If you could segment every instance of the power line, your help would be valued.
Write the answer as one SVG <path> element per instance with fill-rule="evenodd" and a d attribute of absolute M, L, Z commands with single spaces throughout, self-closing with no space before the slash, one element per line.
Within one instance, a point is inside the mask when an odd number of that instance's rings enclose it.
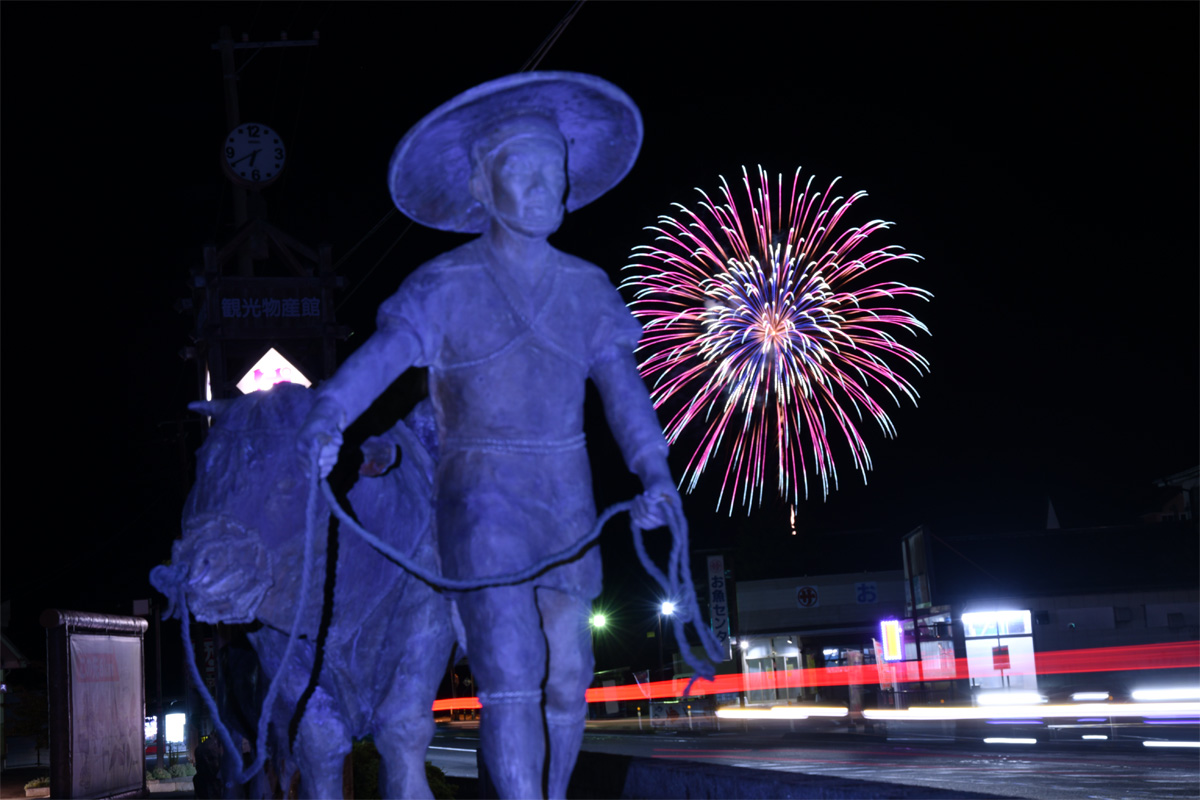
<path fill-rule="evenodd" d="M 523 72 L 535 70 L 549 52 L 569 24 L 587 0 L 577 0 L 577 1 L 525 63 L 519 71 Z M 355 284 L 337 305 L 335 311 L 340 310 L 345 303 L 363 284 L 413 226 L 411 219 L 408 224 L 387 249 L 384 254 Z M 335 271 L 369 238 L 377 232 L 382 225 L 396 213 L 397 209 L 393 207 L 387 214 L 350 249 L 335 265 Z"/>
<path fill-rule="evenodd" d="M 408 232 L 415 223 L 410 219 L 405 227 L 383 254 L 358 282 L 350 290 L 335 307 L 335 314 L 365 282 L 370 276 L 383 262 L 399 242 Z M 375 227 L 372 232 L 380 227 L 397 211 L 394 207 Z M 372 234 L 369 233 L 355 245 L 355 249 Z"/>
<path fill-rule="evenodd" d="M 530 71 L 536 69 L 562 33 L 586 0 L 578 0 L 534 53 L 521 68 L 520 72 Z"/>
<path fill-rule="evenodd" d="M 364 234 L 354 246 L 334 264 L 334 271 L 337 271 L 345 261 L 349 259 L 364 242 L 378 231 L 391 217 L 397 213 L 397 209 L 393 207 L 376 224 L 371 230 Z"/>

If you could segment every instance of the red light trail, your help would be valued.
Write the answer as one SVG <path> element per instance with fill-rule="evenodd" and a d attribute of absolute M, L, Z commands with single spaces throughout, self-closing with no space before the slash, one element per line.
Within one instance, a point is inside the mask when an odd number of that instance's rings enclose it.
<path fill-rule="evenodd" d="M 842 667 L 828 667 L 792 670 L 770 674 L 718 674 L 711 680 L 699 680 L 693 685 L 692 696 L 727 694 L 783 688 L 869 685 L 913 682 L 923 680 L 966 680 L 969 676 L 967 658 L 925 662 L 923 678 L 920 672 L 919 662 L 913 661 Z M 1200 668 L 1200 641 L 1042 652 L 1036 654 L 1038 675 L 1189 668 Z M 682 697 L 688 678 L 588 689 L 586 697 L 589 703 L 651 700 Z M 433 711 L 473 710 L 482 708 L 475 696 L 437 700 L 433 705 Z M 1019 674 L 1014 668 L 1009 674 Z"/>

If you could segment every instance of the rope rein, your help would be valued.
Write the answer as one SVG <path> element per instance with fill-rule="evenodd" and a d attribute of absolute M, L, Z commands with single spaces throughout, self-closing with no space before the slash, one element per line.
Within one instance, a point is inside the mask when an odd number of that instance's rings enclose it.
<path fill-rule="evenodd" d="M 614 504 L 599 514 L 591 530 L 570 546 L 514 573 L 469 579 L 451 579 L 430 571 L 361 526 L 343 509 L 327 481 L 320 478 L 317 447 L 312 450 L 309 491 L 306 506 L 305 540 L 300 595 L 282 661 L 272 679 L 259 718 L 255 760 L 237 775 L 227 779 L 226 786 L 248 783 L 262 768 L 267 754 L 266 742 L 271 712 L 286 673 L 300 632 L 306 600 L 310 595 L 316 533 L 318 496 L 323 495 L 332 512 L 347 527 L 392 562 L 429 585 L 445 591 L 471 591 L 526 582 L 549 569 L 572 560 L 597 540 L 612 515 L 632 510 L 633 501 Z M 636 551 L 641 564 L 668 597 L 678 598 L 672 624 L 683 658 L 694 672 L 682 695 L 687 696 L 698 678 L 712 679 L 715 671 L 713 664 L 723 658 L 713 632 L 702 624 L 688 561 L 688 528 L 681 508 L 664 504 L 673 542 L 665 575 L 646 553 L 642 530 L 631 519 L 630 526 Z M 228 753 L 241 753 L 221 719 L 215 701 L 199 674 L 191 639 L 186 594 L 187 565 L 158 566 L 151 571 L 151 582 L 170 600 L 163 619 L 180 616 L 186 663 L 193 683 L 209 711 L 219 737 Z M 685 625 L 690 621 L 710 661 L 698 659 L 687 644 Z"/>

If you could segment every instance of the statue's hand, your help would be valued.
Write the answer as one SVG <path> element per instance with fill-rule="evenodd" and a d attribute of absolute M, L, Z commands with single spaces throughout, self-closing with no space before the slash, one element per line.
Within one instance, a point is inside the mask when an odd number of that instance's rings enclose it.
<path fill-rule="evenodd" d="M 343 442 L 341 427 L 342 412 L 332 404 L 322 401 L 313 407 L 299 433 L 297 440 L 297 446 L 306 465 L 310 463 L 314 449 L 318 451 L 318 468 L 321 479 L 327 477 L 338 461 L 338 455 Z"/>
<path fill-rule="evenodd" d="M 358 474 L 369 477 L 373 477 L 381 475 L 388 471 L 396 462 L 396 444 L 388 439 L 376 436 L 372 436 L 365 441 L 361 448 L 364 459 Z"/>
<path fill-rule="evenodd" d="M 682 501 L 674 483 L 669 480 L 653 482 L 642 494 L 635 498 L 630 513 L 633 524 L 642 530 L 649 530 L 665 526 L 669 522 L 668 509 L 673 509 L 678 514 L 682 508 Z"/>

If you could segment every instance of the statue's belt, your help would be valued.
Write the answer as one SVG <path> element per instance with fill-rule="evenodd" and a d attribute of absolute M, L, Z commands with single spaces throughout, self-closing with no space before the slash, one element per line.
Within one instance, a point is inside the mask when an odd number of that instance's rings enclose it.
<path fill-rule="evenodd" d="M 466 437 L 446 437 L 441 444 L 442 451 L 476 451 L 511 454 L 543 454 L 567 452 L 585 448 L 586 436 L 581 433 L 574 436 L 557 439 L 476 438 Z"/>

